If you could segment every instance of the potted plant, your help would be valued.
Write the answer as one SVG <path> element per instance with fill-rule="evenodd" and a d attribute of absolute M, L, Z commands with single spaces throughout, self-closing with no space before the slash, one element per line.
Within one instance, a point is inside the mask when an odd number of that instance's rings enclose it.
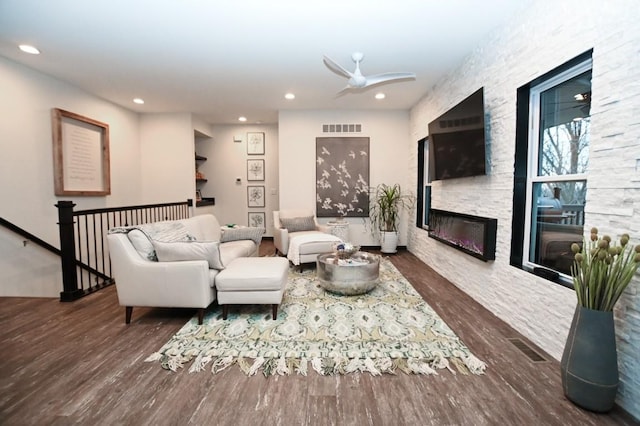
<path fill-rule="evenodd" d="M 381 251 L 384 253 L 394 253 L 397 251 L 398 234 L 398 227 L 401 213 L 412 209 L 416 198 L 411 194 L 407 193 L 403 193 L 400 184 L 391 185 L 381 184 L 370 191 L 370 209 L 369 214 L 371 222 L 371 232 L 375 235 L 380 235 L 381 243 Z"/>
<path fill-rule="evenodd" d="M 629 235 L 625 234 L 620 238 L 619 245 L 612 243 L 609 236 L 598 237 L 598 228 L 592 228 L 590 239 L 585 241 L 582 247 L 574 242 L 571 248 L 576 255 L 571 271 L 578 301 L 561 362 L 561 372 L 564 395 L 577 405 L 592 411 L 607 412 L 613 408 L 618 387 L 618 371 L 613 309 L 616 303 L 633 277 L 640 264 L 640 245 L 633 247 L 629 242 Z"/>

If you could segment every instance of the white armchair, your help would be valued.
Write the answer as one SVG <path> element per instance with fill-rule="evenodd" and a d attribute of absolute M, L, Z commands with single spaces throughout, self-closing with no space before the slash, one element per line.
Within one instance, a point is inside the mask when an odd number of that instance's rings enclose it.
<path fill-rule="evenodd" d="M 318 223 L 314 213 L 310 210 L 303 209 L 280 210 L 273 212 L 274 222 L 274 243 L 276 250 L 276 254 L 286 255 L 291 262 L 295 265 L 300 265 L 304 263 L 315 262 L 319 254 L 331 252 L 334 244 L 341 241 L 341 239 L 330 234 L 328 227 Z M 297 239 L 298 244 L 295 243 Z"/>

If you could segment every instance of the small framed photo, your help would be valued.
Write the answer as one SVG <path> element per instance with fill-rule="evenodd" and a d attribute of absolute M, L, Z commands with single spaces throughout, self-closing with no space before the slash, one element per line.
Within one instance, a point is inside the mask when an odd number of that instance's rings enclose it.
<path fill-rule="evenodd" d="M 249 212 L 248 215 L 248 226 L 251 227 L 265 227 L 265 213 L 263 212 Z"/>
<path fill-rule="evenodd" d="M 247 186 L 247 197 L 248 207 L 265 207 L 265 186 Z"/>
<path fill-rule="evenodd" d="M 259 160 L 247 160 L 247 181 L 265 181 L 265 160 L 261 159 Z"/>
<path fill-rule="evenodd" d="M 196 201 L 202 201 L 202 194 L 200 189 L 196 189 Z"/>
<path fill-rule="evenodd" d="M 262 132 L 247 132 L 247 154 L 252 155 L 265 155 L 265 134 Z"/>

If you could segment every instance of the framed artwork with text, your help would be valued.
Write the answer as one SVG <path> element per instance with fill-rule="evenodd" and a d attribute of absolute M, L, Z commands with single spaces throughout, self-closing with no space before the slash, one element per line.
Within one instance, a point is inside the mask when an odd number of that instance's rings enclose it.
<path fill-rule="evenodd" d="M 111 194 L 110 175 L 109 125 L 75 113 L 55 108 L 52 111 L 52 126 L 54 170 L 54 190 L 56 195 L 97 196 Z"/>

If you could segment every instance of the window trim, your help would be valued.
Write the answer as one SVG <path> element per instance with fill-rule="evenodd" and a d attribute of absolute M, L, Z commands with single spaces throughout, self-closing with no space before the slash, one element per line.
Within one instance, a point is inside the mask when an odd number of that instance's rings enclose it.
<path fill-rule="evenodd" d="M 533 188 L 535 183 L 566 181 L 587 181 L 587 173 L 546 176 L 540 176 L 539 171 L 540 154 L 539 150 L 540 144 L 540 134 L 541 94 L 545 91 L 558 86 L 571 79 L 592 69 L 592 59 L 590 58 L 571 67 L 551 78 L 531 87 L 529 101 L 529 128 L 528 143 L 529 147 L 526 185 L 527 189 L 525 210 L 529 213 L 525 216 L 525 228 L 523 244 L 523 268 L 533 271 L 537 267 L 547 268 L 530 260 L 531 250 L 531 241 L 533 209 Z M 571 281 L 571 276 L 555 270 L 550 269 L 559 274 L 560 281 Z"/>
<path fill-rule="evenodd" d="M 568 75 L 576 75 L 589 70 L 593 70 L 593 48 L 574 58 L 526 84 L 517 89 L 516 106 L 516 123 L 512 212 L 512 227 L 510 265 L 542 277 L 548 280 L 573 289 L 571 277 L 543 266 L 528 261 L 530 239 L 531 235 L 531 211 L 533 183 L 541 181 L 549 181 L 544 177 L 537 177 L 537 169 L 531 169 L 537 164 L 538 145 L 537 138 L 539 129 L 531 121 L 534 114 L 539 118 L 540 108 L 539 100 L 534 107 L 531 103 L 531 95 L 534 88 L 540 92 L 569 79 Z M 551 176 L 554 181 L 570 181 L 587 180 L 587 173 L 580 174 Z M 530 144 L 535 148 L 536 159 L 532 166 L 533 156 L 530 155 Z M 531 170 L 536 171 L 536 178 L 531 177 Z M 532 144 L 532 134 L 534 143 Z"/>
<path fill-rule="evenodd" d="M 430 206 L 430 198 L 429 161 L 429 145 L 428 136 L 419 140 L 417 145 L 418 149 L 417 158 L 418 163 L 417 184 L 417 188 L 416 192 L 417 196 L 416 213 L 416 227 L 425 230 L 429 230 L 428 221 L 428 217 L 425 216 L 429 214 Z"/>

